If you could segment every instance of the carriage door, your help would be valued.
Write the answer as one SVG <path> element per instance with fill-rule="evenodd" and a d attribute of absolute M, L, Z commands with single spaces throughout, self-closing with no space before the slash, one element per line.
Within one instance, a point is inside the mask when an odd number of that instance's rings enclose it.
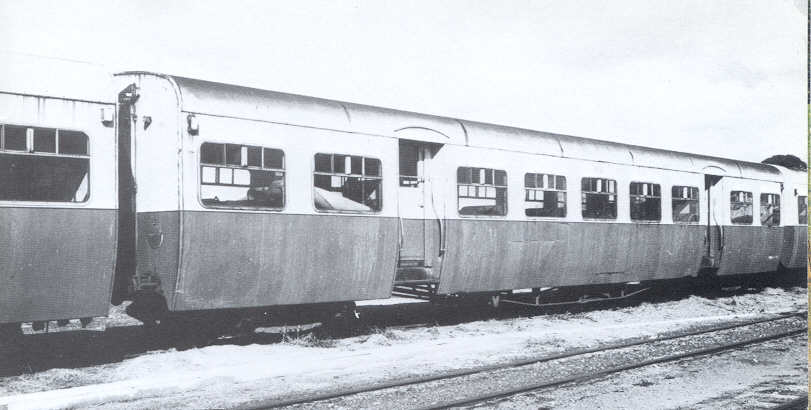
<path fill-rule="evenodd" d="M 722 228 L 723 208 L 724 204 L 721 180 L 723 176 L 713 175 L 705 175 L 705 185 L 704 196 L 707 205 L 708 215 L 706 222 L 707 230 L 705 240 L 706 249 L 704 257 L 702 261 L 702 268 L 713 269 L 717 269 L 720 265 L 723 247 Z"/>
<path fill-rule="evenodd" d="M 409 283 L 430 281 L 432 277 L 433 249 L 435 245 L 431 233 L 434 229 L 431 224 L 436 222 L 430 215 L 430 186 L 425 177 L 432 155 L 432 147 L 428 144 L 406 140 L 399 140 L 399 193 L 398 214 L 400 222 L 400 246 L 396 283 Z"/>
<path fill-rule="evenodd" d="M 137 88 L 135 84 L 131 84 L 119 93 L 118 100 L 118 127 L 117 131 L 118 161 L 118 229 L 117 252 L 112 300 L 113 304 L 117 305 L 128 296 L 130 280 L 135 273 L 136 266 L 135 259 L 136 236 L 135 221 L 135 185 L 133 165 L 133 151 L 132 146 L 134 139 L 136 114 L 135 113 L 135 103 L 138 99 Z"/>

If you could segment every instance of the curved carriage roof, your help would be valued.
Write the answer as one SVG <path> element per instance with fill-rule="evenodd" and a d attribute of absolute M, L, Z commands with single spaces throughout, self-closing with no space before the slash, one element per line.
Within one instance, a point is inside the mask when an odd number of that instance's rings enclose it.
<path fill-rule="evenodd" d="M 34 96 L 93 102 L 108 104 L 114 104 L 116 100 L 116 93 L 112 83 L 113 78 L 112 73 L 100 65 L 76 61 L 20 54 L 0 51 L 0 92 Z"/>
<path fill-rule="evenodd" d="M 185 112 L 299 125 L 347 132 L 362 133 L 435 143 L 508 150 L 535 154 L 685 171 L 766 180 L 780 180 L 780 171 L 769 165 L 652 148 L 463 120 L 265 90 L 174 76 L 141 72 L 130 72 L 121 74 L 156 75 L 172 80 L 179 92 L 181 110 Z"/>

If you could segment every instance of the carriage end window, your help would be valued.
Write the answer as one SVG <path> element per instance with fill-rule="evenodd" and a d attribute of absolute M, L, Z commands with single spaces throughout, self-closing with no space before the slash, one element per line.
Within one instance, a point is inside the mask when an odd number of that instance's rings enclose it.
<path fill-rule="evenodd" d="M 89 171 L 88 136 L 84 133 L 59 129 L 0 124 L 0 200 L 7 201 L 52 202 L 86 202 L 89 197 Z"/>
<path fill-rule="evenodd" d="M 753 224 L 753 195 L 751 192 L 741 191 L 730 191 L 730 212 L 731 222 L 735 224 Z"/>
<path fill-rule="evenodd" d="M 679 186 L 672 186 L 672 217 L 674 222 L 687 223 L 695 223 L 699 222 L 699 195 L 697 187 Z"/>
<path fill-rule="evenodd" d="M 565 176 L 546 174 L 526 173 L 525 178 L 525 215 L 533 217 L 566 217 L 566 180 Z"/>
<path fill-rule="evenodd" d="M 760 194 L 760 208 L 761 226 L 780 226 L 780 196 L 776 194 Z"/>
<path fill-rule="evenodd" d="M 399 143 L 399 164 L 400 186 L 407 187 L 417 187 L 420 181 L 419 177 L 420 147 L 418 144 L 411 143 L 401 140 Z"/>
<path fill-rule="evenodd" d="M 507 212 L 507 177 L 505 171 L 487 168 L 459 167 L 457 173 L 458 213 L 462 215 L 473 215 L 504 216 Z"/>
<path fill-rule="evenodd" d="M 630 216 L 632 220 L 643 221 L 661 221 L 661 192 L 659 184 L 648 183 L 632 182 L 629 187 L 630 197 Z"/>
<path fill-rule="evenodd" d="M 807 209 L 808 207 L 807 196 L 798 196 L 798 223 L 804 225 L 808 225 L 807 216 Z"/>
<path fill-rule="evenodd" d="M 283 151 L 276 149 L 236 144 L 202 143 L 200 150 L 201 187 L 200 192 L 201 201 L 206 207 L 280 209 L 284 207 L 285 196 L 285 168 Z"/>
<path fill-rule="evenodd" d="M 616 180 L 597 178 L 584 178 L 581 180 L 582 202 L 582 216 L 585 218 L 608 219 L 616 219 L 617 215 Z"/>
<path fill-rule="evenodd" d="M 314 177 L 314 203 L 317 210 L 324 211 L 339 211 L 372 212 L 380 211 L 382 207 L 382 171 L 380 159 L 351 155 L 318 153 L 314 157 L 315 164 Z"/>

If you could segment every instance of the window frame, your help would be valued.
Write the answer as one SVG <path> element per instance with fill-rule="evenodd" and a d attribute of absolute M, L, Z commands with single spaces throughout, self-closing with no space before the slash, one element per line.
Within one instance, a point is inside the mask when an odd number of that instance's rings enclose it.
<path fill-rule="evenodd" d="M 629 220 L 633 223 L 661 223 L 663 214 L 663 210 L 662 201 L 663 197 L 660 183 L 657 183 L 645 181 L 635 181 L 631 180 L 628 185 L 629 189 L 628 193 L 629 203 Z M 659 219 L 640 219 L 634 218 L 632 211 L 633 199 L 635 197 L 652 198 L 659 199 Z M 654 185 L 659 187 L 659 196 L 633 194 L 631 188 L 635 184 L 645 184 L 650 185 L 652 190 Z"/>
<path fill-rule="evenodd" d="M 499 169 L 494 167 L 462 165 L 458 165 L 455 170 L 455 177 L 454 190 L 457 201 L 456 209 L 458 217 L 469 218 L 506 218 L 509 214 L 509 175 L 506 169 Z M 460 203 L 459 187 L 462 185 L 467 186 L 491 186 L 495 189 L 500 188 L 504 188 L 505 192 L 504 196 L 505 200 L 504 209 L 504 213 L 496 215 L 466 214 L 461 214 Z M 488 184 L 484 183 L 476 184 L 471 183 L 467 184 L 460 184 L 458 174 L 461 168 L 493 170 L 493 184 Z M 496 171 L 504 172 L 504 185 L 495 185 L 495 175 Z M 496 200 L 498 195 L 496 190 Z"/>
<path fill-rule="evenodd" d="M 368 215 L 379 214 L 384 211 L 383 190 L 384 186 L 383 182 L 384 178 L 383 166 L 383 162 L 379 157 L 363 154 L 354 154 L 331 152 L 315 151 L 311 152 L 310 191 L 311 195 L 310 202 L 312 208 L 316 213 L 337 214 L 353 214 Z M 315 170 L 316 164 L 316 155 L 330 155 L 333 162 L 335 154 L 350 157 L 362 157 L 362 167 L 365 171 L 365 158 L 378 160 L 380 167 L 380 175 L 377 177 L 367 177 L 364 173 L 360 178 L 375 179 L 380 181 L 379 195 L 380 199 L 380 206 L 378 210 L 372 209 L 368 211 L 360 210 L 340 210 L 332 209 L 324 210 L 317 207 L 315 203 L 315 175 L 326 175 L 357 176 L 357 174 L 347 174 L 327 173 Z"/>
<path fill-rule="evenodd" d="M 798 225 L 808 226 L 808 199 L 807 195 L 798 195 L 797 204 L 798 204 L 797 213 L 797 221 Z M 807 221 L 803 222 L 799 220 L 801 215 L 800 212 L 802 208 L 800 204 L 804 205 L 806 213 L 805 217 Z"/>
<path fill-rule="evenodd" d="M 604 177 L 598 177 L 582 176 L 581 179 L 580 189 L 581 197 L 581 216 L 584 221 L 618 221 L 619 217 L 619 185 L 615 179 Z M 615 215 L 612 217 L 603 218 L 583 215 L 586 209 L 583 206 L 583 202 L 586 194 L 592 194 L 608 196 L 613 194 L 615 198 L 614 202 L 615 206 Z M 583 190 L 583 183 L 585 179 L 594 180 L 603 180 L 612 182 L 615 188 L 615 192 L 603 192 L 587 191 Z"/>
<path fill-rule="evenodd" d="M 760 226 L 771 227 L 778 227 L 782 226 L 782 218 L 783 220 L 782 211 L 782 202 L 781 195 L 779 194 L 767 192 L 760 192 L 759 203 L 759 210 Z M 777 223 L 767 224 L 764 225 L 763 220 L 762 208 L 764 196 L 772 196 L 777 199 L 778 203 L 776 207 L 777 211 Z M 774 215 L 774 212 L 771 214 Z"/>
<path fill-rule="evenodd" d="M 11 122 L 0 122 L 0 154 L 19 156 L 56 158 L 66 158 L 83 159 L 87 160 L 87 193 L 82 201 L 50 201 L 0 200 L 0 203 L 13 204 L 18 204 L 27 206 L 48 205 L 58 204 L 62 207 L 83 207 L 88 205 L 93 198 L 92 179 L 93 158 L 92 154 L 92 140 L 89 131 L 84 128 L 66 128 L 28 125 Z M 26 128 L 26 136 L 29 129 L 41 128 L 52 129 L 56 132 L 54 142 L 55 152 L 40 152 L 32 151 L 34 142 L 33 138 L 26 137 L 26 151 L 5 150 L 5 140 L 6 126 Z M 82 155 L 78 154 L 63 154 L 59 153 L 59 132 L 60 130 L 83 134 L 86 138 L 86 154 Z"/>
<path fill-rule="evenodd" d="M 697 225 L 701 223 L 701 205 L 700 199 L 701 195 L 698 187 L 686 185 L 671 185 L 671 220 L 674 224 Z M 696 201 L 696 207 L 697 211 L 696 213 L 697 217 L 697 221 L 677 221 L 673 214 L 673 204 L 676 199 L 684 201 Z M 691 190 L 696 189 L 696 199 L 686 199 L 681 197 L 677 198 L 673 196 L 673 188 L 681 188 L 679 189 L 687 188 Z"/>
<path fill-rule="evenodd" d="M 729 220 L 732 225 L 754 226 L 754 191 L 736 190 L 730 190 L 729 193 Z M 751 216 L 752 220 L 748 223 L 744 222 L 734 222 L 732 215 L 732 209 L 733 203 L 747 203 L 745 202 L 736 201 L 732 202 L 731 195 L 736 192 L 739 193 L 745 193 L 751 195 L 752 201 L 748 203 L 752 209 Z"/>
<path fill-rule="evenodd" d="M 524 184 L 523 188 L 524 192 L 524 215 L 528 218 L 541 218 L 539 219 L 549 218 L 557 220 L 568 217 L 568 206 L 569 198 L 568 191 L 569 183 L 567 175 L 538 172 L 525 172 L 524 177 Z M 542 203 L 546 201 L 530 200 L 528 198 L 530 190 L 537 192 L 549 192 L 564 193 L 563 208 L 563 215 L 559 216 L 555 215 L 551 216 L 532 216 L 526 214 L 527 210 L 533 208 L 527 208 L 527 203 Z M 539 175 L 542 175 L 546 177 L 550 176 L 554 177 L 556 187 L 552 189 L 546 187 L 542 188 L 526 186 L 526 179 L 528 175 L 534 175 L 536 182 Z M 565 189 L 561 189 L 557 188 L 558 183 L 557 178 L 562 178 L 566 187 Z M 555 203 L 556 207 L 560 201 L 556 200 Z"/>
<path fill-rule="evenodd" d="M 197 160 L 198 177 L 197 190 L 197 198 L 198 202 L 203 208 L 211 210 L 240 210 L 260 212 L 266 211 L 275 212 L 283 211 L 286 207 L 287 203 L 287 154 L 283 149 L 259 145 L 252 145 L 249 143 L 228 142 L 220 140 L 204 140 L 198 145 Z M 219 184 L 203 183 L 203 167 L 207 166 L 215 169 L 226 168 L 233 169 L 256 170 L 276 172 L 281 171 L 282 173 L 283 190 L 282 195 L 282 207 L 262 207 L 242 206 L 220 205 L 208 205 L 203 202 L 202 193 L 202 189 L 203 185 L 224 186 Z M 227 164 L 227 155 L 225 150 L 227 145 L 238 145 L 241 147 L 258 147 L 261 149 L 260 166 L 241 166 Z M 223 145 L 223 164 L 211 164 L 202 162 L 202 146 L 206 143 Z M 271 149 L 281 151 L 283 156 L 282 159 L 284 168 L 280 169 L 270 168 L 264 168 L 264 149 Z M 243 185 L 231 185 L 239 187 Z M 218 176 L 220 171 L 216 171 Z"/>

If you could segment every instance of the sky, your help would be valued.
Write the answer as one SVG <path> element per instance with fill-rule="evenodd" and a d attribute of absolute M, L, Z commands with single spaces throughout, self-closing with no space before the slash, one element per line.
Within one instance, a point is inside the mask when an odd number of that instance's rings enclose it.
<path fill-rule="evenodd" d="M 24 1 L 0 0 L 0 50 L 98 63 L 114 71 L 149 70 L 202 79 L 472 120 L 757 162 L 777 153 L 807 157 L 807 0 L 616 0 L 558 0 L 334 1 Z"/>

